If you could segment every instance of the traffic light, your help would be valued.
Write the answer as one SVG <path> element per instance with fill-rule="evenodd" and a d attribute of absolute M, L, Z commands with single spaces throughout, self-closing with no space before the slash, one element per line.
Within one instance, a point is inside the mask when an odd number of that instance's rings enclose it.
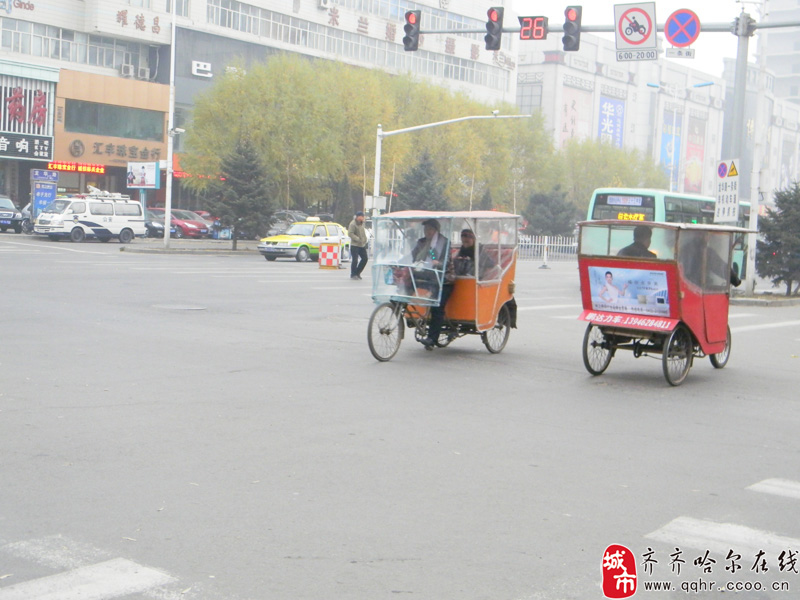
<path fill-rule="evenodd" d="M 403 38 L 404 50 L 407 51 L 417 51 L 419 43 L 421 10 L 410 10 L 405 13 L 405 19 L 406 23 L 404 27 L 405 35 Z"/>
<path fill-rule="evenodd" d="M 492 7 L 487 12 L 488 19 L 486 25 L 485 46 L 486 50 L 491 50 L 496 51 L 500 49 L 503 23 L 504 7 Z"/>
<path fill-rule="evenodd" d="M 563 27 L 563 33 L 562 42 L 564 51 L 578 51 L 580 47 L 581 24 L 582 10 L 582 6 L 568 6 L 565 10 L 565 21 Z"/>

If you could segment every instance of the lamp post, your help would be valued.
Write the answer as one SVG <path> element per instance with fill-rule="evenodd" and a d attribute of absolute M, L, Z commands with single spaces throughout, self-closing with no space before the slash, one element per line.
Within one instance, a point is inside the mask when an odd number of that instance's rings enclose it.
<path fill-rule="evenodd" d="M 678 142 L 676 147 L 677 112 L 678 97 L 678 91 L 682 89 L 687 91 L 693 88 L 705 87 L 714 85 L 714 82 L 703 82 L 682 88 L 672 85 L 666 85 L 651 83 L 647 83 L 648 87 L 661 89 L 662 88 L 669 92 L 672 96 L 674 102 L 673 107 L 671 138 L 671 146 L 669 172 L 670 182 L 670 191 L 677 191 L 678 183 L 675 178 L 676 172 L 679 176 L 677 162 L 682 143 Z M 685 121 L 682 125 L 683 130 L 686 126 Z"/>
<path fill-rule="evenodd" d="M 169 249 L 170 240 L 173 178 L 173 156 L 174 136 L 184 130 L 176 130 L 174 126 L 175 98 L 175 64 L 176 54 L 175 50 L 176 38 L 176 6 L 177 0 L 171 0 L 171 36 L 170 57 L 169 90 L 168 125 L 166 178 L 165 201 L 164 248 Z"/>
<path fill-rule="evenodd" d="M 383 138 L 399 134 L 470 120 L 485 119 L 529 118 L 533 115 L 499 115 L 499 110 L 493 110 L 491 115 L 468 116 L 437 122 L 431 123 L 390 131 L 383 131 L 381 123 L 377 127 L 374 180 L 373 183 L 373 194 L 377 197 L 380 193 L 380 183 L 382 142 Z"/>

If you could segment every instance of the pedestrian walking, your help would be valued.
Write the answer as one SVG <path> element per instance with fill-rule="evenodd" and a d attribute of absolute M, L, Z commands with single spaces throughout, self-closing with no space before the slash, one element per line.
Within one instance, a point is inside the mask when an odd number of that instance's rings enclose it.
<path fill-rule="evenodd" d="M 364 212 L 358 211 L 349 225 L 347 231 L 351 241 L 351 274 L 350 278 L 356 280 L 361 280 L 361 274 L 365 267 L 368 261 L 368 239 L 364 223 Z"/>

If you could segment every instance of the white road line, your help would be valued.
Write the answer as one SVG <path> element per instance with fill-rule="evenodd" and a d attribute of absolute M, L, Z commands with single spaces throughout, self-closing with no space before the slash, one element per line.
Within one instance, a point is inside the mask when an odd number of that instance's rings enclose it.
<path fill-rule="evenodd" d="M 762 550 L 775 555 L 783 551 L 800 547 L 800 540 L 781 536 L 765 531 L 729 523 L 719 523 L 686 517 L 678 517 L 663 527 L 645 536 L 645 537 L 679 547 L 686 546 L 699 550 L 708 550 L 715 553 L 726 554 L 730 549 L 742 555 L 746 553 L 754 555 Z"/>
<path fill-rule="evenodd" d="M 0 588 L 0 600 L 103 600 L 143 592 L 151 588 L 175 581 L 172 577 L 160 571 L 142 566 L 126 559 L 118 558 L 109 561 L 22 583 L 5 588 Z"/>
<path fill-rule="evenodd" d="M 800 325 L 800 320 L 795 320 L 793 321 L 788 321 L 755 325 L 751 325 L 731 328 L 731 333 L 739 333 L 749 331 L 756 331 L 764 329 L 781 328 L 791 326 L 796 326 Z"/>
<path fill-rule="evenodd" d="M 772 478 L 761 481 L 746 488 L 746 489 L 758 492 L 776 495 L 791 498 L 800 499 L 800 482 L 776 478 Z"/>
<path fill-rule="evenodd" d="M 582 304 L 555 304 L 553 305 L 531 306 L 519 307 L 517 311 L 542 310 L 557 309 L 562 308 L 567 309 L 578 309 L 582 308 Z"/>

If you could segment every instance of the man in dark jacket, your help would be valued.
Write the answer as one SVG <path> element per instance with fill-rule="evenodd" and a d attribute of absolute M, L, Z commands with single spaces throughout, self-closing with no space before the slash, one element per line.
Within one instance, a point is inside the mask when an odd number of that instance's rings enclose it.
<path fill-rule="evenodd" d="M 368 261 L 368 239 L 364 223 L 364 213 L 361 211 L 357 211 L 347 230 L 348 235 L 351 239 L 351 279 L 357 280 L 361 280 L 361 274 L 365 267 Z"/>

